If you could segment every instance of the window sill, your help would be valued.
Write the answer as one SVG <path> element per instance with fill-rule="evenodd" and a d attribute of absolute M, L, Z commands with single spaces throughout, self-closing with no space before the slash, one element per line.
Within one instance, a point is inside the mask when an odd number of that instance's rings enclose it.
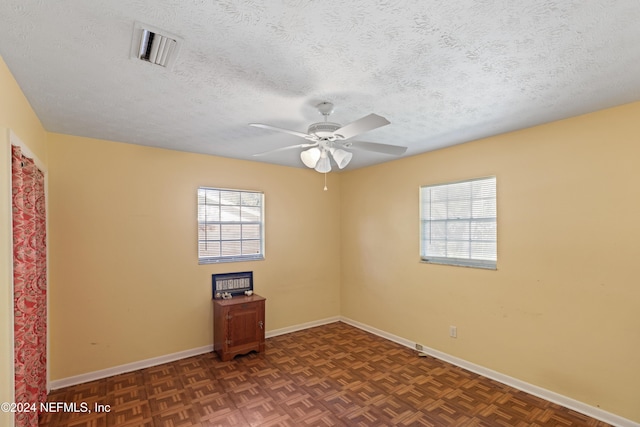
<path fill-rule="evenodd" d="M 420 263 L 426 264 L 430 264 L 450 266 L 459 267 L 476 268 L 486 270 L 497 270 L 497 264 L 492 264 L 477 262 L 470 261 L 450 260 L 428 259 L 421 258 Z"/>
<path fill-rule="evenodd" d="M 208 259 L 199 259 L 198 262 L 199 265 L 215 264 L 224 263 L 238 262 L 257 261 L 262 261 L 266 258 L 263 255 L 258 257 L 253 257 L 241 258 L 237 257 L 233 258 Z"/>

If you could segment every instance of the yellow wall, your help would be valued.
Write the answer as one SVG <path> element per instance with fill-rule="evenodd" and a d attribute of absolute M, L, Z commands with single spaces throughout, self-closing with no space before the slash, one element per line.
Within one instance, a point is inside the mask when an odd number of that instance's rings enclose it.
<path fill-rule="evenodd" d="M 11 241 L 10 237 L 12 232 L 11 221 L 11 208 L 10 201 L 11 175 L 10 144 L 8 134 L 9 129 L 44 163 L 47 159 L 46 145 L 47 135 L 24 95 L 1 57 L 0 58 L 0 235 L 0 394 L 0 402 L 13 402 L 13 357 L 12 312 L 13 308 L 12 277 L 11 273 L 13 260 Z M 0 412 L 0 425 L 13 425 L 13 414 Z"/>
<path fill-rule="evenodd" d="M 51 379 L 55 380 L 185 350 L 211 345 L 213 339 L 211 289 L 211 273 L 253 270 L 255 292 L 267 298 L 266 330 L 272 330 L 339 315 L 340 266 L 339 241 L 339 181 L 337 176 L 330 176 L 330 191 L 323 192 L 323 176 L 313 171 L 50 133 L 50 269 Z M 265 193 L 266 244 L 264 261 L 202 265 L 197 262 L 197 186 L 258 190 Z"/>
<path fill-rule="evenodd" d="M 640 421 L 639 393 L 640 313 L 640 244 L 640 166 L 640 102 L 346 173 L 341 176 L 342 255 L 341 315 L 633 420 Z M 498 202 L 498 271 L 419 263 L 419 186 L 491 175 L 497 176 Z M 448 337 L 450 324 L 458 327 L 458 339 Z"/>

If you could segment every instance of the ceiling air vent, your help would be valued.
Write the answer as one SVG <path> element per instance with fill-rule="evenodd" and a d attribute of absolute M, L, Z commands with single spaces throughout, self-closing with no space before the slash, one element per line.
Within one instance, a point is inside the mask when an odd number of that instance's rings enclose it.
<path fill-rule="evenodd" d="M 131 57 L 167 68 L 171 69 L 177 56 L 181 42 L 180 38 L 171 34 L 148 25 L 135 23 L 131 49 Z"/>

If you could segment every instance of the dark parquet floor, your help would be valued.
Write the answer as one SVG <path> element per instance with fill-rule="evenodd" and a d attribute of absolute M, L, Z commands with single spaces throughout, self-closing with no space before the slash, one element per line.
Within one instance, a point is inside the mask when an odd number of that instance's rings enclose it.
<path fill-rule="evenodd" d="M 40 427 L 104 427 L 279 426 L 563 426 L 609 426 L 604 423 L 431 357 L 418 357 L 415 351 L 341 322 L 337 322 L 268 339 L 265 353 L 240 356 L 229 362 L 222 362 L 213 352 L 50 392 L 48 402 L 85 403 L 92 411 L 95 404 L 102 405 L 103 412 L 49 412 L 41 415 Z"/>

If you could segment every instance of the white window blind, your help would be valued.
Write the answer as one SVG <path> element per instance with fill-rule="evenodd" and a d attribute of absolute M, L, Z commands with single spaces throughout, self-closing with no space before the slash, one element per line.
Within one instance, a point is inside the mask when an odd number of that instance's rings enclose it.
<path fill-rule="evenodd" d="M 264 196 L 262 192 L 199 187 L 198 192 L 198 255 L 200 264 L 264 259 Z"/>
<path fill-rule="evenodd" d="M 497 220 L 496 197 L 496 177 L 492 177 L 440 185 L 426 186 L 421 187 L 421 259 L 427 262 L 495 269 L 497 260 Z"/>

